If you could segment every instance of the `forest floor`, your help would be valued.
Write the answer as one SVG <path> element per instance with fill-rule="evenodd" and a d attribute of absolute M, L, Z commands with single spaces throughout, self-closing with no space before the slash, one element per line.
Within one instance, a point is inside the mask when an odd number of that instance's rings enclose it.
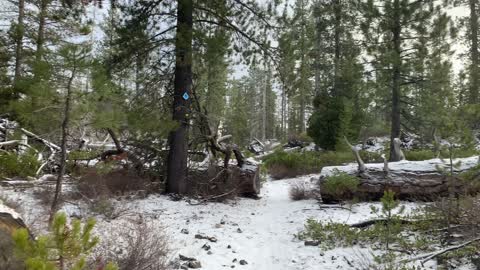
<path fill-rule="evenodd" d="M 96 230 L 105 243 L 122 243 L 121 238 L 130 224 L 140 218 L 152 225 L 153 230 L 159 230 L 154 235 L 166 234 L 172 250 L 169 260 L 175 260 L 181 254 L 201 261 L 202 269 L 214 270 L 230 268 L 264 270 L 273 269 L 280 270 L 309 269 L 372 269 L 368 266 L 373 262 L 373 254 L 378 252 L 368 247 L 355 246 L 351 248 L 337 248 L 330 250 L 323 250 L 317 246 L 306 246 L 304 242 L 294 236 L 302 230 L 307 219 L 312 218 L 317 220 L 338 222 L 350 224 L 374 218 L 375 214 L 371 213 L 372 204 L 380 208 L 380 203 L 359 203 L 339 208 L 323 208 L 316 200 L 292 201 L 289 197 L 289 187 L 296 182 L 310 183 L 320 175 L 309 175 L 296 178 L 274 181 L 268 180 L 263 186 L 260 200 L 241 198 L 225 203 L 212 203 L 193 205 L 183 200 L 175 201 L 164 195 L 151 195 L 142 199 L 129 199 L 115 200 L 115 206 L 123 213 L 114 219 L 106 219 L 98 214 Z M 20 212 L 28 224 L 38 231 L 46 218 L 47 207 L 40 207 L 31 189 L 22 190 L 10 188 L 0 188 L 0 196 L 18 202 Z M 69 216 L 86 217 L 95 215 L 82 204 L 68 203 L 62 208 Z M 406 208 L 405 214 L 412 213 L 419 204 L 403 202 Z M 212 242 L 206 239 L 196 239 L 196 234 L 214 237 L 216 241 Z M 436 269 L 434 262 L 428 262 L 422 269 Z"/>

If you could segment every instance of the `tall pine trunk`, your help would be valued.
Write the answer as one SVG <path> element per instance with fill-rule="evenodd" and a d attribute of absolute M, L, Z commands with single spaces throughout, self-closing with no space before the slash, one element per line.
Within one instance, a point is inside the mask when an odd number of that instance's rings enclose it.
<path fill-rule="evenodd" d="M 478 29 L 479 25 L 478 20 L 478 0 L 469 0 L 470 12 L 470 24 L 471 46 L 471 57 L 470 80 L 470 95 L 469 104 L 477 104 L 479 101 L 479 93 L 480 81 L 479 66 L 478 35 Z"/>
<path fill-rule="evenodd" d="M 174 86 L 173 113 L 173 120 L 178 123 L 178 127 L 170 133 L 169 143 L 170 147 L 168 158 L 167 171 L 167 188 L 168 192 L 183 194 L 187 192 L 187 164 L 188 142 L 188 132 L 189 128 L 188 117 L 191 102 L 189 98 L 186 99 L 182 96 L 186 93 L 191 97 L 192 83 L 192 40 L 193 18 L 193 0 L 178 0 L 176 39 L 176 60 Z"/>
<path fill-rule="evenodd" d="M 400 137 L 401 123 L 400 93 L 400 85 L 401 67 L 402 63 L 401 58 L 401 13 L 399 0 L 395 0 L 394 3 L 393 25 L 392 29 L 393 41 L 393 55 L 392 78 L 392 95 L 391 128 L 390 156 L 390 161 L 398 161 L 402 158 L 395 150 L 394 143 L 394 139 Z"/>
<path fill-rule="evenodd" d="M 13 82 L 14 88 L 18 88 L 18 84 L 20 79 L 21 73 L 21 67 L 23 56 L 23 48 L 24 26 L 24 11 L 25 1 L 23 0 L 19 0 L 18 5 L 18 18 L 17 23 L 16 40 L 15 61 L 14 80 Z"/>

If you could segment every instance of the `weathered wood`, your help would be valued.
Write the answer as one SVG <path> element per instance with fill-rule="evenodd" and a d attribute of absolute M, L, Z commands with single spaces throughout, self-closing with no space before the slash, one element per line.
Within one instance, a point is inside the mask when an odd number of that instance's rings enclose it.
<path fill-rule="evenodd" d="M 350 148 L 354 155 L 358 165 L 358 171 L 361 173 L 365 171 L 365 166 L 364 162 L 360 156 L 359 152 L 360 148 L 359 150 L 356 146 L 351 145 L 347 138 L 345 137 L 344 136 L 345 141 Z"/>
<path fill-rule="evenodd" d="M 247 159 L 241 167 L 230 164 L 226 169 L 223 164 L 211 164 L 208 168 L 192 168 L 189 177 L 189 194 L 211 200 L 207 198 L 224 199 L 239 196 L 256 196 L 260 193 L 261 183 L 259 165 L 248 160 Z"/>
<path fill-rule="evenodd" d="M 433 161 L 416 162 L 390 163 L 366 164 L 366 171 L 359 174 L 353 164 L 345 166 L 327 167 L 323 169 L 319 182 L 321 198 L 324 203 L 336 203 L 347 200 L 358 199 L 363 201 L 376 200 L 380 199 L 386 190 L 394 191 L 398 199 L 427 201 L 431 201 L 449 195 L 449 189 L 452 188 L 453 192 L 459 194 L 474 194 L 479 191 L 477 187 L 469 182 L 462 180 L 456 176 L 451 177 L 441 174 L 436 167 L 444 164 L 439 160 L 431 160 Z M 339 192 L 330 195 L 324 187 L 329 175 L 336 170 L 342 171 L 356 176 L 359 182 L 358 187 L 353 191 L 343 192 Z M 464 163 L 461 168 L 455 170 L 455 174 L 462 172 L 476 165 L 476 160 L 473 156 L 472 158 L 462 159 Z M 388 171 L 385 171 L 385 165 L 388 165 Z"/>
<path fill-rule="evenodd" d="M 377 200 L 381 198 L 386 190 L 394 191 L 398 199 L 427 201 L 431 201 L 448 195 L 449 191 L 449 185 L 452 185 L 456 193 L 476 193 L 478 190 L 457 178 L 450 184 L 447 176 L 437 174 L 426 174 L 422 175 L 408 174 L 400 174 L 390 173 L 386 178 L 383 172 L 370 172 L 358 175 L 359 184 L 356 190 L 351 193 L 346 193 L 340 198 L 333 194 L 327 193 L 323 188 L 326 179 L 321 180 L 320 187 L 321 198 L 324 203 L 336 203 L 340 201 L 350 200 L 354 198 L 364 201 Z"/>

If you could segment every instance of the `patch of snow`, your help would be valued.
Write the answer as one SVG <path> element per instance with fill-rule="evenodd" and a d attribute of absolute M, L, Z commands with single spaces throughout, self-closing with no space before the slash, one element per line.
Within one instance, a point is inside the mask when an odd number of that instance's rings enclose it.
<path fill-rule="evenodd" d="M 357 144 L 356 146 L 357 148 L 365 151 L 374 153 L 377 152 L 377 153 L 385 151 L 386 145 L 390 142 L 390 138 L 386 136 L 382 136 L 384 137 L 374 137 L 367 139 L 365 144 Z"/>
<path fill-rule="evenodd" d="M 18 213 L 13 209 L 3 204 L 5 203 L 0 199 L 0 213 L 7 213 L 11 215 L 15 219 L 21 219 L 20 214 Z"/>

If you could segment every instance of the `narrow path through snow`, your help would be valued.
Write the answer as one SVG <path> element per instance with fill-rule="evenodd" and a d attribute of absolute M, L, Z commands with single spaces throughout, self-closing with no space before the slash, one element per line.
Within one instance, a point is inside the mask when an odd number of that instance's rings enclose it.
<path fill-rule="evenodd" d="M 115 232 L 125 232 L 125 223 L 140 216 L 153 223 L 155 228 L 164 228 L 170 239 L 170 245 L 173 250 L 172 259 L 178 258 L 178 254 L 196 258 L 202 263 L 202 269 L 213 270 L 227 269 L 264 270 L 303 270 L 358 269 L 358 263 L 370 257 L 369 250 L 364 248 L 339 248 L 322 252 L 319 247 L 306 246 L 294 236 L 302 230 L 307 219 L 312 218 L 317 220 L 353 223 L 371 218 L 370 207 L 372 203 L 356 204 L 351 211 L 340 209 L 321 209 L 316 200 L 292 201 L 289 197 L 289 186 L 296 181 L 311 183 L 312 179 L 318 179 L 319 175 L 311 175 L 297 178 L 266 182 L 262 187 L 261 199 L 257 200 L 243 198 L 227 203 L 211 203 L 193 206 L 184 201 L 172 201 L 167 196 L 152 195 L 144 199 L 134 200 L 124 200 L 116 202 L 117 207 L 127 210 L 129 214 L 113 220 L 105 220 L 98 216 L 96 231 L 103 238 L 114 237 L 113 241 L 118 243 L 122 239 L 115 239 Z M 41 215 L 42 209 L 38 207 L 38 200 L 33 197 L 32 190 L 17 192 L 13 189 L 3 190 L 1 194 L 21 203 L 24 215 L 30 220 Z M 87 210 L 67 203 L 62 209 L 70 216 L 92 216 Z M 197 233 L 217 238 L 216 242 L 194 238 Z M 406 204 L 407 209 L 413 209 L 416 204 Z M 240 260 L 245 260 L 247 264 L 241 265 Z M 211 249 L 203 248 L 206 243 Z"/>
<path fill-rule="evenodd" d="M 338 248 L 332 251 L 322 252 L 319 247 L 305 246 L 303 242 L 295 238 L 295 234 L 302 230 L 307 219 L 312 218 L 319 220 L 352 223 L 367 219 L 372 216 L 370 212 L 370 204 L 356 204 L 352 212 L 339 209 L 321 209 L 315 200 L 293 201 L 289 198 L 289 186 L 296 181 L 310 182 L 312 178 L 319 175 L 311 175 L 298 178 L 266 182 L 262 188 L 261 199 L 257 200 L 249 199 L 238 199 L 234 204 L 216 203 L 193 206 L 185 202 L 175 202 L 168 199 L 164 196 L 152 196 L 146 199 L 127 203 L 126 207 L 133 209 L 141 215 L 150 216 L 155 213 L 153 221 L 161 223 L 167 230 L 172 240 L 172 245 L 175 251 L 174 258 L 180 254 L 198 259 L 201 263 L 203 269 L 213 270 L 235 268 L 249 270 L 256 270 L 345 269 L 356 269 L 347 263 L 346 258 L 351 262 L 359 259 L 363 253 L 368 254 L 368 250 Z M 198 233 L 215 237 L 218 241 L 213 243 L 193 237 Z M 210 252 L 202 248 L 205 244 L 210 246 Z M 248 264 L 240 265 L 240 260 L 245 260 Z M 188 234 L 181 233 L 182 229 L 189 230 Z"/>

